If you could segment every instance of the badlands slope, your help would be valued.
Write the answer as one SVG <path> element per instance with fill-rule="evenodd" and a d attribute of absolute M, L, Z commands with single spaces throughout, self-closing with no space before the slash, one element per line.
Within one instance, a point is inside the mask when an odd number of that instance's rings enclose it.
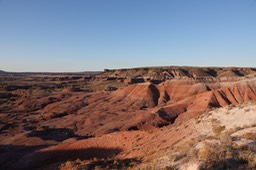
<path fill-rule="evenodd" d="M 166 168 L 181 169 L 228 169 L 237 167 L 241 169 L 252 169 L 256 167 L 255 154 L 255 126 L 256 118 L 254 101 L 256 101 L 256 70 L 252 68 L 207 68 L 185 67 L 162 67 L 160 68 L 145 68 L 114 70 L 107 70 L 100 74 L 89 77 L 44 77 L 30 76 L 11 78 L 2 76 L 0 114 L 0 168 L 5 169 L 121 169 L 162 169 Z"/>

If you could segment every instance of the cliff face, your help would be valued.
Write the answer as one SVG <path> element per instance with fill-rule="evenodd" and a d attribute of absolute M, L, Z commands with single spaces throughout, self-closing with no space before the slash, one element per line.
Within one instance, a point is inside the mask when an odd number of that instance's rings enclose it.
<path fill-rule="evenodd" d="M 139 109 L 144 108 L 151 112 L 155 111 L 160 118 L 164 120 L 166 124 L 174 122 L 174 118 L 178 117 L 177 121 L 184 121 L 188 119 L 199 115 L 207 110 L 214 108 L 226 106 L 231 104 L 234 105 L 245 102 L 250 101 L 256 101 L 256 79 L 254 78 L 252 79 L 246 79 L 228 83 L 224 82 L 220 83 L 201 83 L 196 81 L 190 80 L 168 80 L 158 85 L 156 85 L 149 83 L 145 83 L 136 85 L 132 85 L 126 88 L 116 91 L 113 95 L 113 99 L 117 97 L 116 101 L 117 100 L 124 101 L 123 106 L 132 107 L 136 104 L 138 110 Z M 151 122 L 154 124 L 158 124 L 160 122 Z"/>
<path fill-rule="evenodd" d="M 138 76 L 144 77 L 145 79 L 149 79 L 153 80 L 154 79 L 163 80 L 177 78 L 191 78 L 201 80 L 220 80 L 225 81 L 238 78 L 238 77 L 242 77 L 251 75 L 256 74 L 256 69 L 254 68 L 249 68 L 227 67 L 222 68 L 216 67 L 185 67 L 171 66 L 169 67 L 151 67 L 141 68 L 125 69 L 121 69 L 105 70 L 103 74 L 103 75 L 113 77 L 123 77 L 130 78 Z"/>

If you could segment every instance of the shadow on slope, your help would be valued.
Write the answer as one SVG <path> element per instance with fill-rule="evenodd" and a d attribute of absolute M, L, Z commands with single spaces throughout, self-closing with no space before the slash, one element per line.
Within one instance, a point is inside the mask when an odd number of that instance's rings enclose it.
<path fill-rule="evenodd" d="M 99 148 L 94 147 L 85 149 L 73 149 L 53 150 L 40 150 L 34 151 L 43 146 L 37 146 L 33 147 L 29 146 L 0 145 L 0 169 L 15 169 L 19 170 L 30 169 L 42 168 L 43 169 L 53 165 L 57 168 L 59 165 L 68 161 L 73 161 L 78 159 L 82 161 L 85 160 L 89 160 L 97 158 L 92 164 L 87 165 L 92 168 L 98 165 L 102 166 L 106 166 L 112 162 L 110 161 L 98 161 L 97 159 L 102 159 L 109 158 L 121 152 L 122 150 L 118 148 L 103 148 L 99 147 Z M 127 164 L 130 162 L 127 160 Z"/>
<path fill-rule="evenodd" d="M 69 138 L 76 137 L 74 138 L 81 139 L 86 139 L 91 137 L 93 136 L 82 136 L 76 135 L 72 129 L 60 128 L 50 128 L 46 127 L 41 130 L 33 130 L 26 136 L 31 137 L 38 137 L 42 139 L 43 140 L 53 140 L 59 142 L 61 142 Z"/>

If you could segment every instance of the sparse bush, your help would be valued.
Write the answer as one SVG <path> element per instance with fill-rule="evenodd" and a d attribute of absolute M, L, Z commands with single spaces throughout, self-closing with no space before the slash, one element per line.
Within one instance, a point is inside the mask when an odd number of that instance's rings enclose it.
<path fill-rule="evenodd" d="M 212 127 L 213 132 L 217 135 L 219 135 L 224 129 L 225 131 L 225 126 L 222 126 L 218 124 L 213 124 Z"/>
<path fill-rule="evenodd" d="M 250 111 L 252 109 L 248 108 L 244 110 L 245 113 Z"/>
<path fill-rule="evenodd" d="M 75 163 L 71 161 L 68 161 L 64 163 L 59 166 L 59 169 L 62 170 L 70 169 L 71 170 L 77 170 L 78 168 L 75 164 Z"/>
<path fill-rule="evenodd" d="M 243 137 L 247 139 L 254 140 L 256 140 L 256 133 L 249 132 L 249 133 L 244 134 Z"/>
<path fill-rule="evenodd" d="M 244 129 L 242 127 L 238 126 L 236 128 L 235 126 L 234 132 Z"/>
<path fill-rule="evenodd" d="M 203 147 L 203 148 L 199 150 L 197 155 L 199 159 L 205 159 L 205 160 L 209 158 L 211 155 L 212 154 L 208 147 Z"/>
<path fill-rule="evenodd" d="M 244 108 L 242 107 L 244 106 L 240 103 L 236 106 L 240 109 Z"/>
<path fill-rule="evenodd" d="M 97 169 L 101 170 L 106 169 L 127 169 L 131 168 L 140 163 L 140 160 L 134 159 L 129 159 L 119 160 L 111 158 L 99 159 L 100 158 L 95 158 L 91 160 L 85 160 L 81 161 L 81 160 L 72 161 L 68 161 L 64 163 L 62 163 L 59 167 L 59 169 L 64 170 L 68 169 L 72 170 L 87 169 Z"/>
<path fill-rule="evenodd" d="M 198 118 L 196 120 L 195 118 L 195 123 L 198 124 L 202 121 Z"/>
<path fill-rule="evenodd" d="M 201 165 L 200 169 L 233 169 L 244 165 L 244 161 L 239 157 L 239 154 L 237 150 L 231 146 L 229 145 L 225 145 L 223 142 L 221 145 L 215 144 L 209 144 L 204 146 L 198 153 L 198 158 L 204 161 L 205 162 Z"/>
<path fill-rule="evenodd" d="M 170 155 L 170 162 L 173 163 L 185 157 L 186 155 L 182 153 L 176 153 L 172 155 Z"/>
<path fill-rule="evenodd" d="M 241 151 L 240 154 L 240 158 L 246 161 L 250 169 L 251 168 L 256 168 L 256 153 L 251 151 Z"/>
<path fill-rule="evenodd" d="M 211 121 L 213 123 L 219 123 L 219 120 L 215 118 L 212 118 Z"/>
<path fill-rule="evenodd" d="M 223 143 L 231 145 L 233 140 L 233 138 L 228 134 L 230 133 L 224 132 L 226 133 L 222 133 L 219 137 L 219 138 L 221 141 Z"/>
<path fill-rule="evenodd" d="M 227 106 L 227 110 L 230 110 L 234 108 L 234 105 L 231 104 Z"/>

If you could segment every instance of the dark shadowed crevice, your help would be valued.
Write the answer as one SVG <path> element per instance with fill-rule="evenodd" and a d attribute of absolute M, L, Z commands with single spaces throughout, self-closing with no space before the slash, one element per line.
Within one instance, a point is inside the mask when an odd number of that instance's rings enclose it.
<path fill-rule="evenodd" d="M 153 99 L 155 106 L 158 105 L 158 100 L 160 96 L 160 93 L 156 86 L 155 86 L 151 84 L 150 83 L 149 88 L 152 92 L 153 94 Z"/>
<path fill-rule="evenodd" d="M 177 117 L 178 117 L 178 113 L 177 115 L 171 115 L 163 111 L 159 111 L 161 112 L 158 112 L 158 116 L 167 122 L 169 123 L 167 124 L 171 124 L 174 123 Z"/>
<path fill-rule="evenodd" d="M 132 131 L 139 130 L 137 126 L 132 126 L 127 129 L 128 131 Z"/>
<path fill-rule="evenodd" d="M 9 150 L 14 150 L 14 151 L 21 147 L 21 146 L 10 146 L 0 145 L 1 152 L 6 154 L 5 155 L 9 157 L 8 161 L 2 157 L 1 159 L 0 157 L 0 162 L 2 162 L 0 165 L 0 169 L 14 169 L 21 170 L 34 169 L 42 167 L 46 167 L 52 164 L 56 164 L 57 163 L 59 165 L 68 161 L 73 161 L 77 159 L 82 160 L 90 160 L 95 158 L 99 159 L 103 159 L 110 158 L 118 154 L 122 151 L 120 148 L 108 148 L 94 147 L 83 149 L 67 149 L 63 148 L 62 150 L 41 150 L 21 155 L 17 153 L 13 152 L 8 154 L 8 152 L 3 152 L 2 148 L 6 149 L 6 147 L 9 147 Z M 31 150 L 31 147 L 23 146 L 22 147 L 25 150 Z"/>
<path fill-rule="evenodd" d="M 29 134 L 28 132 L 27 137 L 38 137 L 43 140 L 53 140 L 59 142 L 61 142 L 69 138 L 86 139 L 94 136 L 80 136 L 76 134 L 75 134 L 74 130 L 70 129 L 62 128 L 50 128 L 46 127 L 40 130 L 32 130 Z"/>

